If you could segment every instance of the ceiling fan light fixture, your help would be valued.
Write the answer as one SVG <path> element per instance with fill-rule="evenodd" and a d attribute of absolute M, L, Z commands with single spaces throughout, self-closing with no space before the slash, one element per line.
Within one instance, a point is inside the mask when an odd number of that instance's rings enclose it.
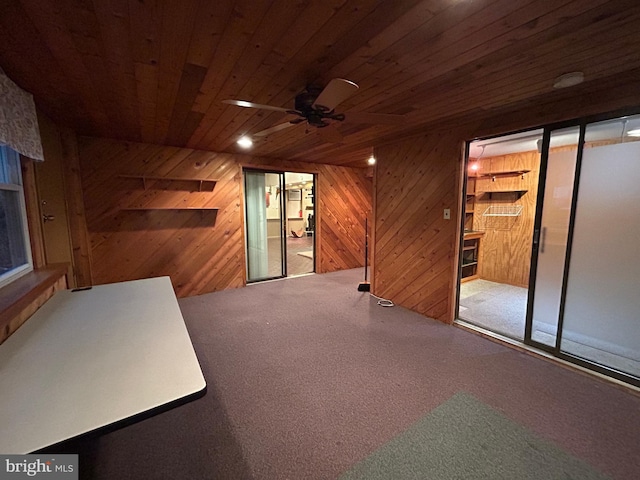
<path fill-rule="evenodd" d="M 251 148 L 253 144 L 253 141 L 247 136 L 242 136 L 242 137 L 238 139 L 236 143 L 242 148 L 245 149 Z"/>
<path fill-rule="evenodd" d="M 557 89 L 571 87 L 579 84 L 584 81 L 584 72 L 571 72 L 562 75 L 558 77 L 554 80 L 553 87 Z"/>

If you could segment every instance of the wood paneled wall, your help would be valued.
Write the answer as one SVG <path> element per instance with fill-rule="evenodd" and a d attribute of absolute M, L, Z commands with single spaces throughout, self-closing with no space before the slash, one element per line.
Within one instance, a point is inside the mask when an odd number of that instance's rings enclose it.
<path fill-rule="evenodd" d="M 317 271 L 325 272 L 362 266 L 364 253 L 364 218 L 371 208 L 371 182 L 365 176 L 366 170 L 334 166 L 281 161 L 244 155 L 222 154 L 188 149 L 83 137 L 79 137 L 78 143 L 87 226 L 91 243 L 92 281 L 96 284 L 165 275 L 170 276 L 177 295 L 181 297 L 243 286 L 246 280 L 243 223 L 242 166 L 317 173 Z M 141 179 L 120 177 L 124 174 L 218 180 L 213 191 L 199 191 L 195 185 L 150 180 L 144 190 Z M 152 210 L 179 207 L 185 210 Z M 197 208 L 219 208 L 216 212 Z M 150 210 L 125 210 L 129 208 L 146 208 Z"/>
<path fill-rule="evenodd" d="M 442 120 L 439 125 L 426 133 L 399 138 L 375 149 L 377 164 L 374 174 L 374 223 L 372 230 L 374 235 L 372 281 L 373 293 L 388 298 L 421 314 L 451 324 L 455 318 L 459 236 L 459 226 L 462 222 L 461 189 L 463 158 L 462 148 L 465 141 L 482 136 L 491 136 L 569 119 L 618 109 L 638 105 L 638 95 L 629 94 L 618 97 L 616 89 L 604 89 L 587 101 L 571 100 L 529 105 L 523 104 L 519 110 L 495 112 L 491 118 L 480 121 L 470 118 L 463 122 Z M 452 222 L 442 222 L 442 209 L 446 204 L 451 206 Z"/>
<path fill-rule="evenodd" d="M 524 287 L 528 287 L 530 267 L 532 237 L 535 216 L 540 160 L 540 153 L 533 151 L 478 159 L 478 173 L 511 171 L 520 169 L 531 171 L 521 176 L 496 177 L 495 181 L 490 177 L 478 177 L 475 183 L 476 192 L 490 192 L 500 190 L 526 190 L 525 194 L 503 193 L 476 195 L 475 200 L 475 208 L 473 229 L 485 232 L 481 242 L 482 255 L 481 278 L 492 281 Z M 523 207 L 518 216 L 484 216 L 487 209 L 494 206 L 503 207 Z"/>
<path fill-rule="evenodd" d="M 452 318 L 456 275 L 455 245 L 459 238 L 459 222 L 456 214 L 460 208 L 460 165 L 462 142 L 460 133 L 450 131 L 427 134 L 376 149 L 375 196 L 374 200 L 375 218 L 373 293 L 432 318 L 447 322 Z M 443 217 L 445 207 L 451 209 L 451 219 L 446 221 Z"/>
<path fill-rule="evenodd" d="M 332 165 L 278 160 L 261 157 L 236 156 L 243 166 L 316 174 L 317 183 L 315 219 L 316 223 L 316 246 L 317 250 L 316 271 L 322 273 L 360 267 L 364 265 L 365 218 L 369 217 L 371 223 L 372 201 L 372 180 L 367 169 L 342 167 Z"/>
<path fill-rule="evenodd" d="M 318 194 L 320 245 L 319 272 L 328 272 L 364 266 L 365 218 L 369 217 L 369 224 L 372 220 L 372 180 L 364 176 L 364 170 L 324 165 L 319 168 L 318 183 Z"/>
<path fill-rule="evenodd" d="M 450 324 L 455 316 L 462 201 L 461 188 L 464 140 L 474 137 L 483 125 L 470 124 L 447 130 L 441 130 L 404 139 L 375 149 L 377 164 L 374 173 L 374 219 L 373 274 L 372 285 L 373 293 L 424 315 Z M 508 170 L 512 167 L 530 169 L 524 180 L 519 177 L 507 180 L 507 187 L 528 189 L 528 193 L 515 201 L 531 212 L 530 218 L 515 221 L 514 237 L 504 246 L 499 245 L 497 237 L 507 233 L 496 225 L 483 238 L 482 278 L 490 278 L 500 268 L 504 268 L 514 280 L 508 282 L 525 285 L 528 281 L 531 240 L 539 172 L 539 156 L 536 151 L 512 156 L 492 157 L 492 164 L 481 167 L 490 170 Z M 451 221 L 443 220 L 443 208 L 451 208 Z M 476 190 L 498 189 L 476 181 Z M 474 216 L 482 215 L 483 206 L 477 203 Z"/>

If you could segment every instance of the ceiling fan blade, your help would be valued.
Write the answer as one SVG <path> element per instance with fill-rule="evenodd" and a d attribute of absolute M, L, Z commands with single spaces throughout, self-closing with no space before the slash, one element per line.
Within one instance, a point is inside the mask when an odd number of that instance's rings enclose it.
<path fill-rule="evenodd" d="M 346 112 L 345 116 L 347 121 L 358 123 L 383 124 L 384 125 L 401 125 L 405 123 L 406 119 L 405 115 L 383 114 L 363 112 L 357 112 L 353 111 L 351 112 Z"/>
<path fill-rule="evenodd" d="M 330 143 L 342 143 L 344 137 L 338 130 L 335 125 L 331 125 L 324 127 L 317 129 L 319 135 L 323 141 Z"/>
<path fill-rule="evenodd" d="M 317 97 L 313 105 L 314 108 L 319 106 L 324 107 L 329 111 L 335 109 L 335 107 L 355 93 L 359 89 L 358 85 L 346 79 L 333 78 Z"/>
<path fill-rule="evenodd" d="M 299 122 L 288 122 L 280 124 L 258 132 L 252 135 L 255 137 L 262 137 L 267 136 L 271 134 L 285 129 L 296 125 Z"/>
<path fill-rule="evenodd" d="M 241 100 L 234 100 L 228 99 L 230 100 L 223 100 L 222 103 L 243 107 L 250 108 L 262 109 L 281 112 L 288 112 L 292 111 L 285 108 L 266 105 L 249 102 Z"/>

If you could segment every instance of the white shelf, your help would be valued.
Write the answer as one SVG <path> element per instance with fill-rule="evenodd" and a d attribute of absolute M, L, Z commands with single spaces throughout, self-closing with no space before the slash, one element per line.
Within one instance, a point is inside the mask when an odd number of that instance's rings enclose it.
<path fill-rule="evenodd" d="M 509 205 L 507 206 L 497 205 L 490 206 L 484 211 L 483 216 L 496 217 L 515 217 L 520 216 L 522 211 L 523 207 L 522 205 Z"/>

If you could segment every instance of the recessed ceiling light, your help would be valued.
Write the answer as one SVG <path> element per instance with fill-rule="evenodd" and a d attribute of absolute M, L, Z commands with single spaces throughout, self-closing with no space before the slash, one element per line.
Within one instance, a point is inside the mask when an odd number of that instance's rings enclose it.
<path fill-rule="evenodd" d="M 245 149 L 246 149 L 250 148 L 253 144 L 252 140 L 248 137 L 244 136 L 237 140 L 237 144 L 241 147 Z"/>
<path fill-rule="evenodd" d="M 370 165 L 374 165 L 376 162 L 376 160 L 374 156 L 371 156 L 367 161 L 368 164 Z"/>
<path fill-rule="evenodd" d="M 577 85 L 584 81 L 584 72 L 571 72 L 562 75 L 558 77 L 554 80 L 553 87 L 558 89 L 561 88 L 565 88 Z"/>
<path fill-rule="evenodd" d="M 640 129 L 635 129 L 627 132 L 627 135 L 633 137 L 640 137 Z"/>

